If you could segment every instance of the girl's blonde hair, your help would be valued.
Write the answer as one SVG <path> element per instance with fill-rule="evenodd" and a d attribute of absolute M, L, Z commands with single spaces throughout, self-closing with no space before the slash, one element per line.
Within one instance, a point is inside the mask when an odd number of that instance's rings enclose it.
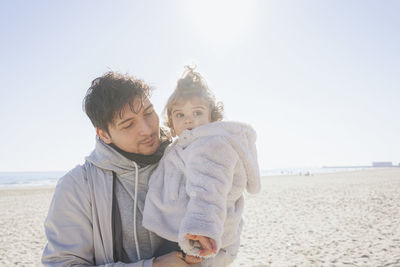
<path fill-rule="evenodd" d="M 178 81 L 175 90 L 169 98 L 164 109 L 163 114 L 166 126 L 173 130 L 172 120 L 171 115 L 172 108 L 178 101 L 182 100 L 186 100 L 196 96 L 201 98 L 209 104 L 209 108 L 211 112 L 211 122 L 223 120 L 223 113 L 224 107 L 222 102 L 216 102 L 216 99 L 213 93 L 212 93 L 203 77 L 199 73 L 194 71 L 196 67 L 185 66 L 185 70 L 182 76 Z"/>

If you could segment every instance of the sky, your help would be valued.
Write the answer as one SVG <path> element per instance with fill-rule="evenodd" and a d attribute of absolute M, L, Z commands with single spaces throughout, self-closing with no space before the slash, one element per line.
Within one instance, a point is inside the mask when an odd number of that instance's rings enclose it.
<path fill-rule="evenodd" d="M 369 165 L 374 161 L 391 161 L 398 165 L 400 161 L 400 104 L 400 0 L 338 0 L 269 0 L 239 0 L 103 1 L 99 0 L 43 1 L 4 0 L 0 4 L 0 116 L 1 130 L 0 171 L 66 171 L 83 162 L 85 157 L 94 149 L 95 130 L 82 109 L 82 101 L 92 80 L 110 70 L 127 73 L 143 80 L 154 88 L 151 100 L 159 113 L 182 73 L 185 65 L 195 64 L 218 99 L 224 103 L 226 120 L 243 121 L 253 126 L 257 133 L 257 147 L 260 168 L 265 170 L 284 168 L 350 165 Z"/>

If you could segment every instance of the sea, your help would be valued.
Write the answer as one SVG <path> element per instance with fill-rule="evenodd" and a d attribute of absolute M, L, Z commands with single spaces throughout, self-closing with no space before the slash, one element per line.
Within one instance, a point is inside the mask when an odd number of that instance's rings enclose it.
<path fill-rule="evenodd" d="M 0 172 L 0 188 L 17 187 L 24 187 L 47 186 L 55 186 L 58 180 L 68 172 L 66 171 L 52 171 L 48 172 Z M 330 173 L 348 171 L 353 171 L 366 169 L 370 169 L 372 167 L 345 167 L 335 168 L 323 167 L 325 168 L 317 167 L 311 167 L 307 168 L 306 167 L 302 168 L 291 168 L 273 169 L 269 169 L 261 170 L 260 173 L 262 177 L 285 175 L 302 175 L 306 176 L 321 173 Z"/>
<path fill-rule="evenodd" d="M 9 187 L 21 187 L 42 186 L 55 186 L 57 182 L 67 171 L 48 171 L 46 172 L 0 172 L 0 188 Z"/>

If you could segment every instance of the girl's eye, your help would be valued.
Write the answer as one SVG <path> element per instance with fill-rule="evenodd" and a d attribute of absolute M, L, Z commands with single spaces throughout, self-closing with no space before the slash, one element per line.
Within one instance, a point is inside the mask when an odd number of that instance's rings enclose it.
<path fill-rule="evenodd" d="M 185 116 L 184 115 L 183 113 L 177 113 L 176 116 L 177 118 L 181 118 Z"/>
<path fill-rule="evenodd" d="M 202 111 L 195 111 L 194 114 L 194 116 L 199 116 L 203 114 Z"/>

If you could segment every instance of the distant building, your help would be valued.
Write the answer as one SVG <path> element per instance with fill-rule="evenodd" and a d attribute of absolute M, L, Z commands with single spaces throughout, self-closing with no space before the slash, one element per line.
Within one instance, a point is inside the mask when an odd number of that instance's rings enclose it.
<path fill-rule="evenodd" d="M 372 165 L 374 167 L 393 167 L 393 166 L 392 162 L 373 162 Z"/>

